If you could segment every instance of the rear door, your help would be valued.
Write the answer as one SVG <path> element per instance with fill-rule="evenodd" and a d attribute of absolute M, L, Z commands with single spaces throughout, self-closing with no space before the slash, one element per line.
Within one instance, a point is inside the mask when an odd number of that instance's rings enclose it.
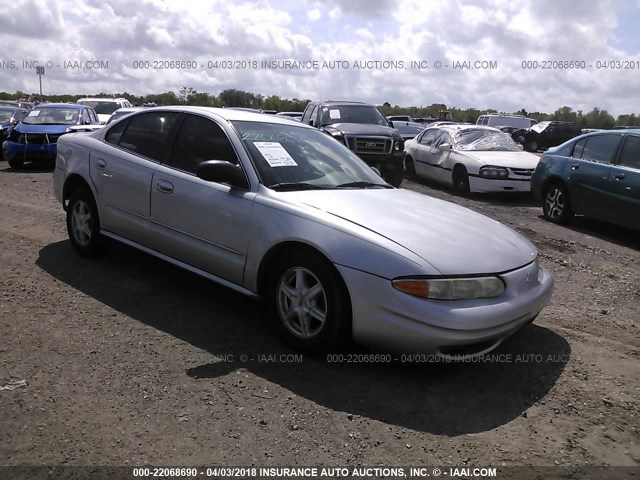
<path fill-rule="evenodd" d="M 626 135 L 616 162 L 611 168 L 609 178 L 609 185 L 612 195 L 611 207 L 609 211 L 610 215 L 615 218 L 616 223 L 630 226 L 634 228 L 640 228 L 640 135 Z"/>
<path fill-rule="evenodd" d="M 144 245 L 148 246 L 148 222 L 150 211 L 150 192 L 152 177 L 162 158 L 165 145 L 173 124 L 180 113 L 159 111 L 141 114 L 132 117 L 127 121 L 115 124 L 107 133 L 102 147 L 92 150 L 90 157 L 90 174 L 98 192 L 98 202 L 100 207 L 102 228 Z"/>
<path fill-rule="evenodd" d="M 621 139 L 620 135 L 610 134 L 589 136 L 577 142 L 574 149 L 572 158 L 568 160 L 565 169 L 565 177 L 569 185 L 571 202 L 574 210 L 579 213 L 600 217 L 608 215 L 608 207 L 611 203 L 612 194 L 609 188 L 609 179 L 612 161 L 615 157 Z"/>

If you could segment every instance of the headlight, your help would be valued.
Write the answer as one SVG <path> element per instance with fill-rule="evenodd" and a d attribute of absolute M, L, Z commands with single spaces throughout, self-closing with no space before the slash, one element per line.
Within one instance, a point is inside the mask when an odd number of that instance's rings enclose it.
<path fill-rule="evenodd" d="M 488 277 L 456 278 L 421 279 L 422 278 L 400 278 L 392 281 L 394 288 L 408 294 L 424 298 L 439 300 L 460 300 L 498 297 L 504 293 L 505 286 L 502 280 L 497 277 L 492 276 Z"/>
<path fill-rule="evenodd" d="M 508 178 L 508 172 L 506 168 L 500 167 L 485 166 L 480 168 L 480 177 L 494 179 L 504 179 Z"/>
<path fill-rule="evenodd" d="M 404 142 L 400 140 L 396 140 L 394 143 L 394 149 L 395 151 L 399 151 L 404 149 Z"/>

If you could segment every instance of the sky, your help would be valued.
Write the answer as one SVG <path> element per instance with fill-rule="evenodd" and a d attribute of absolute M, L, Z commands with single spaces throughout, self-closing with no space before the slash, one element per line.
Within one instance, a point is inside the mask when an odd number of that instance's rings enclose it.
<path fill-rule="evenodd" d="M 562 105 L 587 112 L 596 107 L 607 110 L 615 116 L 628 113 L 640 114 L 640 97 L 637 86 L 640 80 L 640 0 L 447 0 L 258 0 L 254 1 L 148 0 L 11 0 L 0 9 L 0 91 L 39 92 L 35 64 L 46 67 L 41 86 L 44 94 L 92 94 L 100 92 L 127 92 L 139 95 L 181 90 L 182 86 L 215 95 L 230 88 L 285 98 L 358 100 L 379 104 L 426 106 L 439 102 L 451 107 L 551 113 Z M 293 68 L 302 62 L 307 69 Z"/>

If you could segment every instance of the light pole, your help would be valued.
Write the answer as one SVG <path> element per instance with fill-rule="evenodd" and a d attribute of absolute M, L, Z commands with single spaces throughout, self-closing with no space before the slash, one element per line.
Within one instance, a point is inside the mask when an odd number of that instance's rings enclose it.
<path fill-rule="evenodd" d="M 40 100 L 41 102 L 43 101 L 42 84 L 42 77 L 45 73 L 45 67 L 43 66 L 36 66 L 36 73 L 39 77 Z"/>

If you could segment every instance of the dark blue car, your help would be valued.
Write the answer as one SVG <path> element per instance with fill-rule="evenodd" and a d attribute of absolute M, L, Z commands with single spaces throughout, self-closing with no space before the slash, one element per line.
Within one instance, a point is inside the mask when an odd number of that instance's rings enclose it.
<path fill-rule="evenodd" d="M 77 125 L 88 125 L 100 123 L 94 109 L 88 106 L 73 104 L 59 104 L 50 103 L 39 105 L 32 110 L 14 127 L 9 130 L 7 139 L 2 144 L 3 155 L 12 168 L 21 168 L 26 161 L 38 161 L 55 159 L 58 138 L 67 132 L 70 127 Z"/>
<path fill-rule="evenodd" d="M 546 218 L 555 223 L 568 223 L 574 214 L 580 214 L 627 227 L 640 230 L 640 129 L 634 130 L 609 130 L 582 135 L 546 152 L 539 162 L 531 180 L 531 189 L 535 196 L 542 202 L 543 212 Z"/>
<path fill-rule="evenodd" d="M 9 131 L 27 115 L 28 111 L 27 109 L 14 106 L 0 104 L 0 146 L 6 140 Z M 2 150 L 0 147 L 0 159 L 3 159 Z"/>

